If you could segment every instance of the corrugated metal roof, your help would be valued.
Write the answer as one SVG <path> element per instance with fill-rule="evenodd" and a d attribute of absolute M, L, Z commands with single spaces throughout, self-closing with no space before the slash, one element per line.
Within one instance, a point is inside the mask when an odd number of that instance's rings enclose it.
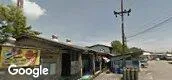
<path fill-rule="evenodd" d="M 71 48 L 79 50 L 83 51 L 81 50 L 91 52 L 95 53 L 108 55 L 112 56 L 112 54 L 108 53 L 99 52 L 94 50 L 87 47 L 78 46 L 78 45 L 69 44 L 62 42 L 53 41 L 53 40 L 42 37 L 38 36 L 31 36 L 23 35 L 17 38 L 17 40 L 18 40 L 25 37 L 28 38 L 37 39 L 42 40 L 46 42 L 50 42 L 54 44 L 55 45 L 60 45 L 66 48 Z"/>
<path fill-rule="evenodd" d="M 53 40 L 42 37 L 38 36 L 30 36 L 22 35 L 22 36 L 17 38 L 17 40 L 21 38 L 25 37 L 29 38 L 42 40 L 46 42 L 50 42 L 54 44 L 55 45 L 60 45 L 65 47 L 78 49 L 82 50 L 86 50 L 86 48 L 84 47 L 79 46 L 71 44 L 69 44 L 62 42 L 53 41 Z"/>
<path fill-rule="evenodd" d="M 97 46 L 103 46 L 111 48 L 113 47 L 101 44 L 95 44 L 97 45 L 87 46 L 89 48 Z"/>

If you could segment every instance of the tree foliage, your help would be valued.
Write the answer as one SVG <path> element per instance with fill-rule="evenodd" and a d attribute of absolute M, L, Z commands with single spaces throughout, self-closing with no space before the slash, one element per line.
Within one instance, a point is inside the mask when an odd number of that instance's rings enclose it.
<path fill-rule="evenodd" d="M 134 47 L 130 48 L 126 45 L 124 45 L 124 53 L 122 48 L 122 43 L 120 41 L 116 40 L 114 41 L 112 41 L 111 44 L 113 52 L 115 52 L 117 55 L 121 55 L 122 53 L 126 54 L 125 53 L 130 53 L 141 52 L 144 51 L 140 48 Z"/>
<path fill-rule="evenodd" d="M 131 49 L 130 47 L 130 52 L 139 52 L 143 51 L 141 48 L 133 47 Z"/>
<path fill-rule="evenodd" d="M 31 26 L 27 26 L 26 22 L 26 18 L 23 14 L 23 13 L 22 9 L 17 7 L 18 6 L 10 5 L 0 5 L 0 25 L 1 23 L 0 32 L 0 42 L 1 42 L 5 41 L 8 36 L 11 36 L 15 38 L 24 34 L 31 35 L 38 35 L 41 33 L 31 30 L 32 27 Z"/>
<path fill-rule="evenodd" d="M 117 41 L 112 41 L 111 44 L 113 52 L 118 53 L 116 54 L 121 54 L 122 52 L 122 43 L 121 42 L 116 40 Z"/>
<path fill-rule="evenodd" d="M 113 41 L 112 40 L 111 44 L 113 52 L 114 52 L 118 55 L 121 55 L 122 53 L 126 54 L 125 53 L 129 53 L 130 51 L 127 45 L 124 45 L 124 53 L 123 51 L 123 46 L 121 42 L 117 40 Z"/>

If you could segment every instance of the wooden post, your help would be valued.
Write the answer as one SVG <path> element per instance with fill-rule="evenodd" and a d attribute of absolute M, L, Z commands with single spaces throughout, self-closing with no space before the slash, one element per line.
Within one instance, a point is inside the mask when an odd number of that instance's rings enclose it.
<path fill-rule="evenodd" d="M 83 74 L 83 70 L 82 67 L 83 69 L 82 60 L 82 55 L 83 54 L 79 53 L 79 57 L 80 69 L 80 74 L 82 78 Z"/>
<path fill-rule="evenodd" d="M 95 74 L 95 55 L 93 53 L 92 58 L 93 69 L 93 74 Z"/>
<path fill-rule="evenodd" d="M 100 71 L 102 71 L 102 56 L 100 56 L 101 60 L 100 58 Z"/>

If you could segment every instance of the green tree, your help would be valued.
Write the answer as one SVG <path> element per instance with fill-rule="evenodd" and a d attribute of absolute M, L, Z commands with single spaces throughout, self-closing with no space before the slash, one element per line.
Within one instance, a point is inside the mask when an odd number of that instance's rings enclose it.
<path fill-rule="evenodd" d="M 31 26 L 27 26 L 26 22 L 26 18 L 23 14 L 23 13 L 22 9 L 17 7 L 18 6 L 10 5 L 2 5 L 1 3 L 0 8 L 0 25 L 1 23 L 0 32 L 0 43 L 4 42 L 7 38 L 9 36 L 11 36 L 15 38 L 20 36 L 24 34 L 30 35 L 34 35 L 35 36 L 40 34 L 39 32 L 31 30 L 32 27 Z"/>
<path fill-rule="evenodd" d="M 130 51 L 129 47 L 126 45 L 124 45 L 124 51 L 125 53 L 129 53 Z"/>
<path fill-rule="evenodd" d="M 133 47 L 131 49 L 130 47 L 130 52 L 139 52 L 143 51 L 141 48 Z"/>
<path fill-rule="evenodd" d="M 122 54 L 122 43 L 120 41 L 114 40 L 116 41 L 112 41 L 111 44 L 113 52 L 115 52 L 117 55 Z"/>
<path fill-rule="evenodd" d="M 117 40 L 113 41 L 112 40 L 111 44 L 113 52 L 114 52 L 118 55 L 121 55 L 123 52 L 123 46 L 121 42 Z M 124 45 L 124 53 L 129 53 L 129 49 L 127 45 Z"/>

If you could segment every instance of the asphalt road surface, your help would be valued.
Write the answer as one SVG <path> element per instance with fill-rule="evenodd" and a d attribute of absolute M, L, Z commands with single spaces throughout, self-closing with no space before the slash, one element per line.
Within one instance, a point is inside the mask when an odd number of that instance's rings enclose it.
<path fill-rule="evenodd" d="M 112 73 L 106 74 L 106 72 L 104 72 L 99 75 L 94 79 L 92 80 L 120 80 L 122 76 L 121 74 L 116 74 Z"/>
<path fill-rule="evenodd" d="M 170 64 L 166 61 L 151 61 L 147 63 L 149 63 L 149 64 L 148 68 L 143 68 L 139 74 L 139 80 L 172 80 L 172 64 Z M 101 74 L 94 79 L 95 80 L 119 80 L 119 76 L 115 74 L 109 74 L 103 73 Z"/>
<path fill-rule="evenodd" d="M 172 64 L 170 64 L 166 61 L 150 61 L 149 64 L 148 68 L 142 69 L 142 70 L 139 75 L 139 80 L 172 80 Z"/>

